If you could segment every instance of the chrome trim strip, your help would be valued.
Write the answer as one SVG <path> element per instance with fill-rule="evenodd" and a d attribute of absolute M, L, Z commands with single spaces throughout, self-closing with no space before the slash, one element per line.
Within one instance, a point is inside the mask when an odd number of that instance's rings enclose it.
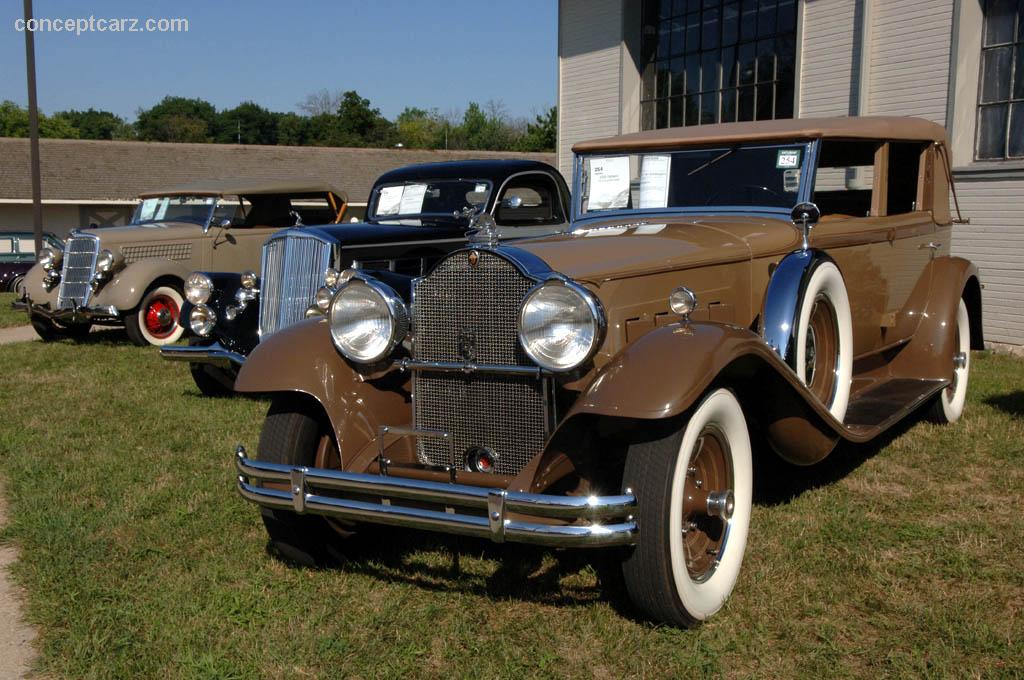
<path fill-rule="evenodd" d="M 243 446 L 236 449 L 237 487 L 242 497 L 261 506 L 296 512 L 489 538 L 497 542 L 519 542 L 561 547 L 600 547 L 635 544 L 638 526 L 631 516 L 637 500 L 632 494 L 598 497 L 561 496 L 525 493 L 422 480 L 268 463 L 247 458 Z M 388 500 L 404 500 L 439 504 L 447 509 L 435 510 L 403 506 L 388 502 L 370 502 L 317 494 L 316 489 L 383 497 Z M 559 525 L 508 519 L 508 513 L 563 520 L 621 520 L 605 524 L 583 524 Z M 474 515 L 451 511 L 456 507 L 477 509 L 487 514 Z M 259 486 L 259 482 L 287 484 L 289 491 Z"/>
<path fill-rule="evenodd" d="M 527 375 L 540 377 L 544 371 L 538 366 L 528 366 L 493 364 L 480 364 L 417 360 L 405 358 L 395 363 L 400 370 L 472 373 L 477 372 L 516 375 Z"/>
<path fill-rule="evenodd" d="M 207 346 L 193 346 L 171 345 L 160 347 L 160 354 L 162 358 L 172 361 L 185 361 L 190 363 L 219 365 L 229 367 L 243 365 L 246 360 L 245 356 L 227 349 L 217 342 Z"/>

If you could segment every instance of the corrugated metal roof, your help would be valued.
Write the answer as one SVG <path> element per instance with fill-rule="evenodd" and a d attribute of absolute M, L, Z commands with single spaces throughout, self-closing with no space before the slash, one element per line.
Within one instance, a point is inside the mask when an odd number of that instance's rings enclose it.
<path fill-rule="evenodd" d="M 353 203 L 364 203 L 376 178 L 387 171 L 404 165 L 449 160 L 511 158 L 532 159 L 555 164 L 555 153 L 522 154 L 509 152 L 270 146 L 43 139 L 39 143 L 42 175 L 42 195 L 44 200 L 131 200 L 141 194 L 201 180 L 220 179 L 265 181 L 291 177 L 301 178 L 316 177 L 346 192 Z M 0 138 L 0 199 L 31 199 L 29 140 L 24 138 Z"/>

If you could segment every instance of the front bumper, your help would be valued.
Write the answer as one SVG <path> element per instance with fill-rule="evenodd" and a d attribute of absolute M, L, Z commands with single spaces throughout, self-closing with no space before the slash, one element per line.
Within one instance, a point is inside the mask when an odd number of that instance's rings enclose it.
<path fill-rule="evenodd" d="M 590 497 L 535 494 L 399 477 L 276 464 L 248 459 L 242 446 L 235 451 L 239 493 L 246 499 L 264 507 L 355 521 L 361 521 L 488 538 L 495 542 L 517 542 L 559 547 L 601 547 L 629 545 L 636 543 L 637 525 L 632 515 L 637 501 L 631 493 L 613 496 Z M 436 510 L 402 505 L 402 501 L 416 505 L 431 504 L 441 508 Z M 260 485 L 267 482 L 286 485 L 289 491 Z"/>
<path fill-rule="evenodd" d="M 160 354 L 165 359 L 173 361 L 184 361 L 195 364 L 209 364 L 227 368 L 238 367 L 245 363 L 246 359 L 245 355 L 229 350 L 217 342 L 210 344 L 205 346 L 197 345 L 190 346 L 176 345 L 169 345 L 160 347 Z"/>
<path fill-rule="evenodd" d="M 77 307 L 53 310 L 48 303 L 36 305 L 29 301 L 25 301 L 23 308 L 32 316 L 37 316 L 63 324 L 100 323 L 122 322 L 120 313 L 115 306 Z"/>

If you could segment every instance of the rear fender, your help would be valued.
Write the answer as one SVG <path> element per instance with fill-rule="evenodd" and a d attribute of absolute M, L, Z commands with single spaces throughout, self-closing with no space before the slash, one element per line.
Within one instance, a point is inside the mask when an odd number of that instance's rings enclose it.
<path fill-rule="evenodd" d="M 241 369 L 235 383 L 235 390 L 244 393 L 303 393 L 316 400 L 322 407 L 330 423 L 345 465 L 349 469 L 352 459 L 377 437 L 378 428 L 382 425 L 402 426 L 411 423 L 411 398 L 408 375 L 392 371 L 380 379 L 370 380 L 354 370 L 338 353 L 332 343 L 326 321 L 321 318 L 306 320 L 273 334 L 257 346 Z"/>

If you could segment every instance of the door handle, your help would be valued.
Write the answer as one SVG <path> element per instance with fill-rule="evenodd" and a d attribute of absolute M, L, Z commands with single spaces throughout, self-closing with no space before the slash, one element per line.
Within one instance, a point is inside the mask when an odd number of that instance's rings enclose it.
<path fill-rule="evenodd" d="M 932 241 L 926 244 L 919 245 L 919 249 L 928 249 L 935 250 L 941 247 L 942 243 Z"/>

